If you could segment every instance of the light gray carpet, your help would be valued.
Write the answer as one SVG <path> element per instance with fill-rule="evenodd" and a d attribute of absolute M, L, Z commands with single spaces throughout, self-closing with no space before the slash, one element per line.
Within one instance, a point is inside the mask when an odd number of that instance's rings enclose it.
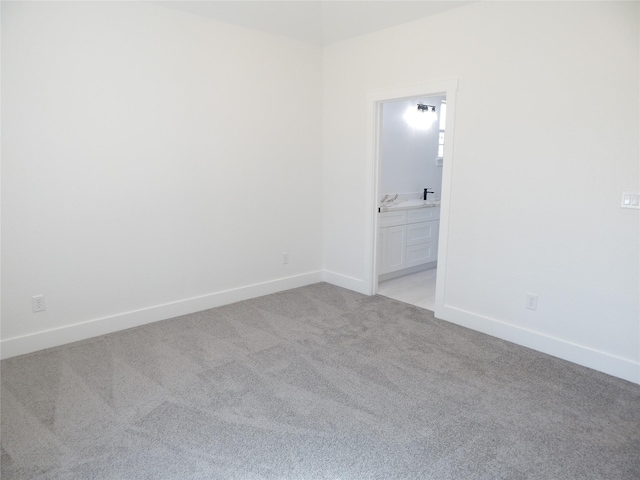
<path fill-rule="evenodd" d="M 2 479 L 277 479 L 282 480 L 465 479 L 640 479 L 640 386 L 435 319 L 431 312 L 380 296 L 368 297 L 321 283 L 2 361 Z"/>

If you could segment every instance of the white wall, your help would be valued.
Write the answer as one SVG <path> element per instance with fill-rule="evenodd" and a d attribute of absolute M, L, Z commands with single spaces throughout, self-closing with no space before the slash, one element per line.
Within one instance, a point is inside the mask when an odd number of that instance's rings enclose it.
<path fill-rule="evenodd" d="M 375 90 L 423 83 L 442 78 L 459 77 L 451 191 L 445 304 L 448 318 L 640 383 L 639 211 L 619 209 L 621 191 L 639 191 L 638 3 L 630 2 L 482 2 L 322 49 L 147 4 L 131 2 L 2 2 L 2 353 L 3 357 L 325 278 L 364 292 L 367 197 L 367 94 Z M 45 293 L 48 310 L 32 314 L 30 296 Z M 539 305 L 536 313 L 523 309 L 525 292 L 538 293 Z M 290 265 L 280 265 L 283 251 L 290 253 Z"/>
<path fill-rule="evenodd" d="M 441 197 L 442 167 L 435 164 L 438 150 L 439 124 L 437 120 L 429 129 L 417 129 L 408 125 L 404 118 L 407 109 L 417 110 L 417 104 L 421 103 L 435 106 L 437 115 L 439 119 L 441 103 L 445 98 L 444 96 L 429 97 L 387 102 L 382 105 L 382 124 L 380 136 L 380 190 L 381 194 L 394 193 L 422 193 L 427 186 L 434 194 L 429 194 L 430 199 Z"/>
<path fill-rule="evenodd" d="M 452 189 L 447 200 L 450 207 L 447 266 L 444 298 L 446 318 L 640 383 L 639 211 L 619 209 L 622 190 L 639 191 L 639 18 L 637 2 L 480 2 L 435 16 L 326 47 L 324 69 L 324 269 L 366 292 L 365 271 L 369 260 L 363 253 L 366 233 L 367 197 L 367 93 L 446 78 L 459 78 L 452 173 Z M 537 312 L 523 309 L 526 292 L 540 295 Z"/>
<path fill-rule="evenodd" d="M 135 2 L 2 2 L 2 323 L 3 357 L 39 348 L 319 280 L 322 266 L 321 159 L 321 48 L 152 5 Z M 31 295 L 46 294 L 46 312 L 31 313 Z M 281 253 L 289 252 L 290 264 L 282 266 Z"/>

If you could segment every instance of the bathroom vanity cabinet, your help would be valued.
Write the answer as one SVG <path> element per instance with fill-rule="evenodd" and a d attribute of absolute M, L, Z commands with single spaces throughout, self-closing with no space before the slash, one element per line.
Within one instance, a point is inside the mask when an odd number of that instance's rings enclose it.
<path fill-rule="evenodd" d="M 437 261 L 437 249 L 440 207 L 424 207 L 422 208 L 396 209 L 379 213 L 378 264 L 378 274 L 381 275 L 399 271 L 420 265 Z"/>

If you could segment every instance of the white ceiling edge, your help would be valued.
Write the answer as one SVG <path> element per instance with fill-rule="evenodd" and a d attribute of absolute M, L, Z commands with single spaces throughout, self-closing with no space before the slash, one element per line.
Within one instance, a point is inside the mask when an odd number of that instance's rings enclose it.
<path fill-rule="evenodd" d="M 424 17 L 434 15 L 478 1 L 450 0 L 328 0 L 321 1 L 305 0 L 168 0 L 151 2 L 154 4 L 236 25 L 255 29 L 316 45 L 327 45 L 383 29 L 410 22 Z"/>

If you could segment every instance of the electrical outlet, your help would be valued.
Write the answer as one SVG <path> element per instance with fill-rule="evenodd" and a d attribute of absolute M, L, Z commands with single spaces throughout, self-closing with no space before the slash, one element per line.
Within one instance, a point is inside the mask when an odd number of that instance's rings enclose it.
<path fill-rule="evenodd" d="M 623 192 L 621 204 L 621 208 L 627 208 L 640 209 L 640 193 L 630 192 Z"/>
<path fill-rule="evenodd" d="M 527 294 L 526 297 L 526 308 L 532 310 L 536 310 L 537 308 L 538 295 L 534 294 Z"/>
<path fill-rule="evenodd" d="M 35 295 L 37 296 L 32 296 L 32 306 L 33 312 L 38 312 L 46 310 L 45 305 L 45 296 L 43 295 Z"/>
<path fill-rule="evenodd" d="M 282 264 L 288 264 L 289 262 L 289 256 L 288 252 L 284 252 L 283 254 L 282 252 Z"/>

